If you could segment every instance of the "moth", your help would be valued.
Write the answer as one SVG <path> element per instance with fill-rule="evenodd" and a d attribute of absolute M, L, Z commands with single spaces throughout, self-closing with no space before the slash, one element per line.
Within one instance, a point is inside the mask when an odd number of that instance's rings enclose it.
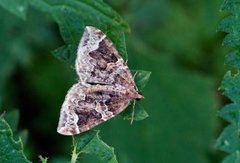
<path fill-rule="evenodd" d="M 83 35 L 78 46 L 77 55 L 75 63 L 75 67 L 77 74 L 79 77 L 79 81 L 71 87 L 66 96 L 61 109 L 57 132 L 63 135 L 75 135 L 86 131 L 108 120 L 121 112 L 129 105 L 132 100 L 141 100 L 143 97 L 137 90 L 132 74 L 124 61 L 108 37 L 100 30 L 91 26 L 87 26 L 84 31 Z"/>

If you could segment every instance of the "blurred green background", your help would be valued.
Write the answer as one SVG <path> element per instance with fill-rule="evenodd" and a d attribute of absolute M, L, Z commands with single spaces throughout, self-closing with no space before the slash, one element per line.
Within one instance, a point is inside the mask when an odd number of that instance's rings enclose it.
<path fill-rule="evenodd" d="M 148 84 L 143 93 L 146 98 L 140 102 L 147 111 L 150 117 L 142 121 L 135 122 L 131 126 L 129 121 L 124 121 L 120 115 L 99 126 L 101 138 L 109 145 L 115 148 L 115 152 L 120 163 L 219 163 L 224 154 L 214 149 L 214 143 L 223 126 L 222 122 L 216 116 L 217 109 L 226 101 L 220 96 L 217 90 L 225 70 L 224 63 L 224 55 L 228 52 L 221 44 L 224 35 L 215 31 L 222 16 L 219 10 L 222 0 L 180 0 L 106 0 L 105 2 L 114 8 L 130 24 L 131 32 L 127 34 L 126 41 L 128 52 L 128 64 L 131 69 L 139 69 L 151 71 L 152 75 Z M 30 6 L 26 21 L 19 19 L 0 7 L 0 91 L 0 105 L 1 111 L 8 111 L 19 108 L 20 114 L 20 129 L 28 129 L 28 138 L 24 146 L 28 158 L 36 162 L 39 154 L 50 158 L 50 162 L 54 160 L 63 160 L 70 157 L 71 151 L 71 138 L 59 135 L 56 131 L 60 109 L 66 93 L 72 84 L 76 82 L 77 77 L 73 69 L 67 64 L 56 59 L 50 52 L 63 44 L 57 24 L 47 15 L 37 11 Z M 82 162 L 96 162 L 92 156 L 82 155 Z"/>

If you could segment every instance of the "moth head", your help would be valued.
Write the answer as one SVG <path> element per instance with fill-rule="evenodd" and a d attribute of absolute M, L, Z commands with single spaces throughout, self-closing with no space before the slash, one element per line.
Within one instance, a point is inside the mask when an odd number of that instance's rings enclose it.
<path fill-rule="evenodd" d="M 144 98 L 144 97 L 141 92 L 138 92 L 138 94 L 135 100 L 139 101 Z"/>

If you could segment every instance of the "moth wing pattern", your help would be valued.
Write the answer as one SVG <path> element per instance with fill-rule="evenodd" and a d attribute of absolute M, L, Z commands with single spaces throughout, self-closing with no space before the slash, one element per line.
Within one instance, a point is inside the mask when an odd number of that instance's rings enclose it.
<path fill-rule="evenodd" d="M 61 109 L 60 118 L 57 131 L 64 135 L 71 135 L 78 134 L 82 132 L 86 131 L 96 126 L 101 123 L 110 119 L 114 116 L 122 111 L 129 105 L 130 99 L 122 98 L 124 91 L 122 92 L 111 86 L 104 86 L 96 85 L 88 87 L 81 85 L 81 82 L 73 85 L 70 89 L 67 94 L 64 102 Z"/>
<path fill-rule="evenodd" d="M 66 96 L 63 104 L 61 110 L 59 122 L 57 130 L 60 134 L 67 135 L 74 135 L 86 131 L 111 118 L 123 111 L 129 104 L 131 100 L 140 99 L 144 97 L 138 93 L 136 89 L 132 74 L 127 66 L 112 43 L 105 34 L 95 27 L 87 26 L 80 41 L 77 53 L 77 56 L 75 64 L 76 70 L 79 77 L 79 82 L 73 85 L 69 90 Z"/>
<path fill-rule="evenodd" d="M 135 85 L 134 80 L 129 69 L 109 38 L 101 31 L 95 27 L 87 26 L 80 41 L 77 54 L 76 65 L 75 65 L 78 76 L 79 75 L 81 83 L 93 83 L 110 84 L 121 85 L 125 87 L 134 87 Z"/>

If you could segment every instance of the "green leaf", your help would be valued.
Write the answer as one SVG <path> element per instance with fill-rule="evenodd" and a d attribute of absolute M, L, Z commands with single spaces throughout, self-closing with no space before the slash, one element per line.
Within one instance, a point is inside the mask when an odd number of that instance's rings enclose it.
<path fill-rule="evenodd" d="M 133 102 L 130 106 L 128 106 L 126 110 L 125 110 L 120 114 L 122 115 L 124 120 L 133 120 L 137 121 L 142 120 L 150 116 L 148 114 L 145 110 L 136 100 L 135 102 L 135 106 L 133 106 Z M 149 80 L 151 73 L 152 72 L 141 70 L 131 70 L 131 72 L 134 78 L 138 91 L 140 91 L 141 92 L 147 84 Z"/>
<path fill-rule="evenodd" d="M 75 48 L 73 46 L 69 45 L 67 46 L 63 46 L 59 48 L 58 48 L 53 51 L 52 52 L 53 55 L 60 60 L 61 60 L 69 64 L 71 67 L 72 68 L 74 69 L 75 65 L 75 62 L 76 56 L 71 54 L 74 54 Z"/>
<path fill-rule="evenodd" d="M 231 16 L 224 18 L 219 25 L 218 30 L 224 32 L 228 33 L 225 37 L 223 42 L 223 46 L 224 45 L 232 47 L 236 47 L 239 46 L 240 42 L 239 37 L 240 39 L 240 33 L 238 29 L 239 29 L 240 25 L 240 18 L 235 16 Z"/>
<path fill-rule="evenodd" d="M 13 135 L 9 125 L 7 123 L 3 118 L 0 118 L 0 162 L 6 163 L 9 162 L 29 163 L 31 162 L 27 160 L 27 159 L 23 152 L 23 149 L 21 140 L 16 141 L 13 139 Z"/>
<path fill-rule="evenodd" d="M 110 7 L 100 0 L 93 1 L 89 0 L 82 0 L 68 1 L 64 0 L 56 1 L 45 0 L 43 1 L 33 0 L 29 2 L 37 8 L 42 10 L 42 11 L 50 13 L 58 24 L 60 29 L 61 35 L 67 46 L 71 46 L 75 48 L 68 54 L 66 53 L 65 49 L 58 49 L 58 54 L 61 54 L 71 56 L 70 58 L 76 58 L 77 46 L 79 42 L 83 32 L 85 26 L 89 25 L 94 26 L 102 30 L 112 41 L 122 56 L 127 60 L 127 53 L 126 49 L 124 31 L 129 31 L 129 28 L 126 22 L 113 10 Z M 62 50 L 65 52 L 60 52 Z"/>
<path fill-rule="evenodd" d="M 237 151 L 233 153 L 227 157 L 223 160 L 223 163 L 239 163 L 240 161 L 240 151 Z"/>
<path fill-rule="evenodd" d="M 142 91 L 147 84 L 149 80 L 151 73 L 152 72 L 141 70 L 133 70 L 131 71 L 134 77 L 135 82 L 137 87 L 139 91 Z"/>
<path fill-rule="evenodd" d="M 224 39 L 223 44 L 232 48 L 235 48 L 233 52 L 226 56 L 226 63 L 237 70 L 237 73 L 234 74 L 229 71 L 226 73 L 223 79 L 222 84 L 220 88 L 225 96 L 229 98 L 233 102 L 226 105 L 220 110 L 218 115 L 223 119 L 230 123 L 224 130 L 219 137 L 215 145 L 220 149 L 231 154 L 222 161 L 225 163 L 239 162 L 240 158 L 239 156 L 240 144 L 240 85 L 240 71 L 239 73 L 240 65 L 240 58 L 239 54 L 240 40 L 240 33 L 239 29 L 240 27 L 239 18 L 240 14 L 239 9 L 240 9 L 240 5 L 239 1 L 235 0 L 224 0 L 222 7 L 222 11 L 226 11 L 230 14 L 222 20 L 219 26 L 219 30 L 227 33 Z"/>
<path fill-rule="evenodd" d="M 218 116 L 225 120 L 226 121 L 233 124 L 240 124 L 240 115 L 239 110 L 240 106 L 238 104 L 232 103 L 227 105 L 226 105 L 218 112 Z"/>
<path fill-rule="evenodd" d="M 25 19 L 26 17 L 27 9 L 28 5 L 27 0 L 1 0 L 0 2 L 0 6 L 1 6 L 17 16 L 22 19 Z"/>
<path fill-rule="evenodd" d="M 221 10 L 223 11 L 227 11 L 233 13 L 231 14 L 235 14 L 239 12 L 240 6 L 238 0 L 223 0 L 223 5 L 222 3 Z"/>
<path fill-rule="evenodd" d="M 216 145 L 218 148 L 224 151 L 229 153 L 233 153 L 239 149 L 240 148 L 239 131 L 239 127 L 235 124 L 233 124 L 226 127 L 217 140 Z"/>
<path fill-rule="evenodd" d="M 233 16 L 229 16 L 225 18 L 220 22 L 220 23 L 218 27 L 218 31 L 220 31 L 228 33 L 234 33 L 238 34 L 238 30 L 237 30 L 240 26 L 240 21 L 239 23 L 240 18 L 238 17 Z"/>
<path fill-rule="evenodd" d="M 105 3 L 101 0 L 97 0 L 93 1 L 89 0 L 78 0 L 79 2 L 87 4 L 96 10 L 100 11 L 100 12 L 103 16 L 108 17 L 112 22 L 112 20 L 116 22 L 116 24 L 119 24 L 117 25 L 122 27 L 121 28 L 127 31 L 129 31 L 129 27 L 126 21 L 120 17 L 120 15 Z M 98 19 L 102 19 L 100 17 L 100 15 Z"/>
<path fill-rule="evenodd" d="M 240 91 L 239 87 L 240 81 L 240 76 L 239 72 L 236 74 L 232 75 L 231 72 L 227 72 L 223 79 L 221 88 L 223 91 L 224 95 L 231 99 L 233 103 L 227 105 L 222 108 L 219 112 L 219 116 L 230 123 L 232 123 L 230 125 L 226 127 L 219 137 L 216 143 L 217 148 L 221 149 L 222 150 L 231 154 L 231 155 L 224 160 L 224 162 L 228 163 L 228 161 L 230 161 L 229 163 L 233 160 L 238 159 L 234 153 L 240 149 L 240 138 L 239 140 L 240 134 L 240 105 L 240 99 L 239 101 L 240 95 Z"/>
<path fill-rule="evenodd" d="M 91 130 L 89 131 L 84 133 L 73 137 L 73 144 L 74 148 L 72 156 L 72 160 L 78 160 L 79 154 L 84 153 L 94 155 L 100 160 L 107 163 L 117 163 L 116 157 L 114 153 L 114 149 L 111 147 L 110 147 L 99 138 L 99 131 Z M 75 161 L 71 161 L 73 162 Z"/>
<path fill-rule="evenodd" d="M 121 115 L 122 115 L 124 120 L 133 120 L 137 121 L 147 119 L 145 118 L 149 117 L 148 113 L 145 110 L 140 104 L 136 103 L 134 108 L 133 109 L 133 104 L 132 104 L 124 111 L 123 112 Z"/>
<path fill-rule="evenodd" d="M 95 24 L 103 26 L 110 26 L 108 25 L 113 26 L 121 29 L 125 31 L 129 31 L 129 27 L 125 20 L 121 18 L 121 16 L 109 6 L 101 0 L 94 0 L 96 1 L 88 0 L 74 0 L 70 1 L 66 0 L 57 0 L 59 1 L 46 0 L 40 1 L 36 0 L 32 0 L 31 2 L 30 0 L 31 6 L 32 5 L 40 9 L 45 12 L 53 12 L 54 8 L 59 8 L 57 7 L 64 8 L 68 8 L 73 10 L 81 16 L 82 21 L 87 24 L 89 25 L 93 25 Z"/>
<path fill-rule="evenodd" d="M 14 133 L 17 129 L 19 121 L 19 111 L 17 110 L 13 110 L 8 112 L 7 112 L 4 117 L 6 121 L 7 121 L 11 128 Z"/>
<path fill-rule="evenodd" d="M 65 43 L 68 44 L 77 46 L 79 42 L 84 29 L 84 25 L 80 15 L 71 8 L 68 8 L 64 6 L 56 8 L 54 8 L 52 13 L 55 20 L 58 24 L 60 29 L 61 36 L 62 36 Z"/>
<path fill-rule="evenodd" d="M 237 51 L 233 51 L 235 52 L 232 52 L 226 56 L 226 60 L 225 63 L 230 66 L 234 68 L 240 69 L 240 53 Z"/>
<path fill-rule="evenodd" d="M 229 98 L 233 101 L 239 104 L 240 104 L 240 89 L 238 89 L 238 88 L 240 84 L 240 75 L 239 71 L 237 74 L 231 74 L 230 70 L 229 72 L 226 73 L 222 82 L 222 84 L 220 88 L 221 89 L 223 90 L 223 94 Z"/>

